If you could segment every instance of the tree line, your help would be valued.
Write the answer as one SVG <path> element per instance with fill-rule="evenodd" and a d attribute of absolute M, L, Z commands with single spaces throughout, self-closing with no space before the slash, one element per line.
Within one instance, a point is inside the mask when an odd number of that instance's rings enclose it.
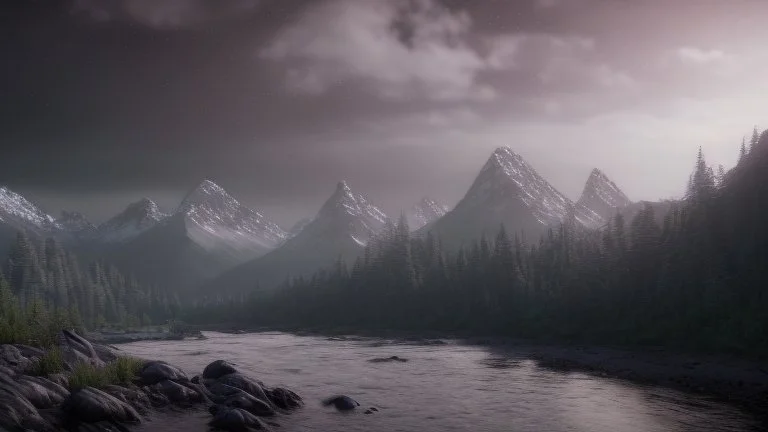
<path fill-rule="evenodd" d="M 403 216 L 369 244 L 350 269 L 340 258 L 333 268 L 322 270 L 310 277 L 293 279 L 272 294 L 256 293 L 246 297 L 203 302 L 184 311 L 186 320 L 199 323 L 233 322 L 268 327 L 367 330 L 455 331 L 612 344 L 645 344 L 768 355 L 768 276 L 763 267 L 768 261 L 768 135 L 754 130 L 750 143 L 743 142 L 738 165 L 728 172 L 708 166 L 700 150 L 684 198 L 672 205 L 659 224 L 652 203 L 648 203 L 629 221 L 620 212 L 601 230 L 587 230 L 572 218 L 537 240 L 528 239 L 521 233 L 508 233 L 502 225 L 492 238 L 484 238 L 455 252 L 443 250 L 439 239 L 429 234 L 422 238 L 413 238 Z"/>
<path fill-rule="evenodd" d="M 43 240 L 30 236 L 25 232 L 19 232 L 0 271 L 0 343 L 22 341 L 44 344 L 50 336 L 67 327 L 94 329 L 109 327 L 125 328 L 160 323 L 177 314 L 180 308 L 178 297 L 163 291 L 142 286 L 135 278 L 125 276 L 113 266 L 97 261 L 84 266 L 73 253 L 64 249 L 57 240 L 50 238 Z"/>

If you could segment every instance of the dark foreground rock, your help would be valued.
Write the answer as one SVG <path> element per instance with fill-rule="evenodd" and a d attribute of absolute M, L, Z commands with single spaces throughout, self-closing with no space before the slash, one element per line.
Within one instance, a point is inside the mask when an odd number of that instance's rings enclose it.
<path fill-rule="evenodd" d="M 225 375 L 226 375 L 238 372 L 233 365 L 223 360 L 216 360 L 205 367 L 202 376 L 205 379 L 217 379 Z"/>
<path fill-rule="evenodd" d="M 90 387 L 86 387 L 72 394 L 62 407 L 63 411 L 67 417 L 67 424 L 107 422 L 136 423 L 141 422 L 141 417 L 137 411 L 130 405 L 103 391 Z"/>
<path fill-rule="evenodd" d="M 356 408 L 361 405 L 356 401 L 348 396 L 342 395 L 337 395 L 339 396 L 334 396 L 327 399 L 322 402 L 324 406 L 334 406 L 337 410 L 342 411 L 349 411 Z"/>
<path fill-rule="evenodd" d="M 186 374 L 177 367 L 161 361 L 150 361 L 145 364 L 139 372 L 139 377 L 145 385 L 153 385 L 167 380 L 178 381 L 187 381 L 189 380 Z"/>
<path fill-rule="evenodd" d="M 64 330 L 59 335 L 56 347 L 61 354 L 64 372 L 41 376 L 32 375 L 33 370 L 42 373 L 51 368 L 39 361 L 49 353 L 38 348 L 26 346 L 0 345 L 0 431 L 32 431 L 49 432 L 127 431 L 156 409 L 201 409 L 207 406 L 213 417 L 209 424 L 216 429 L 230 431 L 250 431 L 267 429 L 269 425 L 280 426 L 274 422 L 264 422 L 262 418 L 278 419 L 303 405 L 302 398 L 293 391 L 280 387 L 270 388 L 261 381 L 237 371 L 235 366 L 223 360 L 215 360 L 191 381 L 181 368 L 162 361 L 143 361 L 134 378 L 122 377 L 119 385 L 99 383 L 97 388 L 86 384 L 81 388 L 84 376 L 74 377 L 73 370 L 82 370 L 81 363 L 95 368 L 93 374 L 107 373 L 99 370 L 120 359 L 115 348 L 90 342 L 73 331 Z M 75 388 L 70 386 L 71 382 L 80 384 Z"/>
<path fill-rule="evenodd" d="M 256 430 L 264 430 L 268 429 L 267 425 L 256 416 L 243 409 L 237 408 L 232 408 L 220 405 L 211 406 L 210 412 L 215 416 L 208 425 L 215 428 L 235 432 L 246 432 Z"/>

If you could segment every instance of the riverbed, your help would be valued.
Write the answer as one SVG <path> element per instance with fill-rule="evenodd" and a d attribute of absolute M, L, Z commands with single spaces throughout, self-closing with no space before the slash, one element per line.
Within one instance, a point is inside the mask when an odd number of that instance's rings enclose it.
<path fill-rule="evenodd" d="M 119 345 L 125 353 L 149 359 L 164 360 L 180 367 L 191 375 L 199 374 L 210 361 L 224 359 L 236 364 L 240 370 L 272 386 L 283 386 L 294 390 L 304 398 L 307 406 L 292 415 L 277 418 L 284 431 L 352 431 L 385 432 L 408 431 L 482 431 L 613 432 L 762 431 L 765 425 L 753 414 L 708 396 L 575 371 L 564 372 L 541 366 L 532 356 L 532 347 L 523 347 L 501 350 L 449 340 L 411 342 L 372 338 L 330 338 L 319 336 L 300 336 L 284 333 L 227 334 L 206 332 L 204 340 L 146 341 Z M 207 431 L 207 412 L 186 412 L 156 414 L 139 429 L 188 432 Z M 340 413 L 321 405 L 320 400 L 335 394 L 347 394 L 361 403 L 361 408 L 378 407 L 378 412 L 367 416 L 360 410 L 350 413 Z M 368 360 L 392 356 L 404 357 L 408 362 L 372 362 Z"/>

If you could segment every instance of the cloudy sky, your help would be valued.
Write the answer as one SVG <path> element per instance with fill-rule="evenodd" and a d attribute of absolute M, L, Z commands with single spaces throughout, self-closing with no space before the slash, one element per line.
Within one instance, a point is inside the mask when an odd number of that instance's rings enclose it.
<path fill-rule="evenodd" d="M 634 200 L 680 196 L 700 145 L 712 163 L 734 164 L 742 136 L 766 121 L 768 50 L 767 2 L 762 0 L 68 0 L 8 0 L 0 5 L 0 44 L 4 67 L 0 69 L 0 144 L 0 182 L 29 197 L 54 214 L 62 208 L 80 210 L 98 223 L 131 201 L 147 195 L 169 209 L 205 177 L 216 181 L 245 203 L 265 212 L 284 226 L 315 213 L 340 178 L 393 214 L 427 194 L 450 205 L 457 203 L 494 147 L 509 145 L 565 194 L 576 200 L 592 167 L 602 168 Z"/>

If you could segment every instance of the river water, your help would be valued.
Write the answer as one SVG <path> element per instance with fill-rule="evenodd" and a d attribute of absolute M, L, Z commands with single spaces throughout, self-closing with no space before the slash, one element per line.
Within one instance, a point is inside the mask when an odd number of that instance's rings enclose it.
<path fill-rule="evenodd" d="M 518 352 L 501 351 L 449 341 L 441 345 L 363 338 L 338 340 L 322 337 L 298 336 L 282 333 L 265 333 L 238 335 L 206 333 L 206 340 L 136 342 L 119 346 L 126 353 L 148 359 L 164 360 L 180 367 L 192 376 L 200 373 L 207 364 L 216 359 L 225 359 L 236 364 L 241 371 L 272 386 L 283 386 L 294 390 L 304 398 L 307 406 L 293 414 L 276 419 L 283 431 L 355 431 L 378 432 L 413 431 L 486 431 L 490 432 L 531 431 L 558 432 L 563 431 L 606 432 L 753 431 L 762 430 L 756 419 L 730 406 L 674 390 L 638 385 L 619 380 L 578 373 L 557 372 L 537 366 L 522 346 Z M 142 426 L 141 430 L 183 431 L 188 432 L 207 431 L 205 424 L 211 417 L 203 411 L 159 415 Z M 346 394 L 360 402 L 361 408 L 378 407 L 379 413 L 364 415 L 362 410 L 345 414 L 320 405 L 321 400 L 334 394 Z M 409 362 L 371 363 L 368 359 L 393 356 L 407 358 Z"/>

